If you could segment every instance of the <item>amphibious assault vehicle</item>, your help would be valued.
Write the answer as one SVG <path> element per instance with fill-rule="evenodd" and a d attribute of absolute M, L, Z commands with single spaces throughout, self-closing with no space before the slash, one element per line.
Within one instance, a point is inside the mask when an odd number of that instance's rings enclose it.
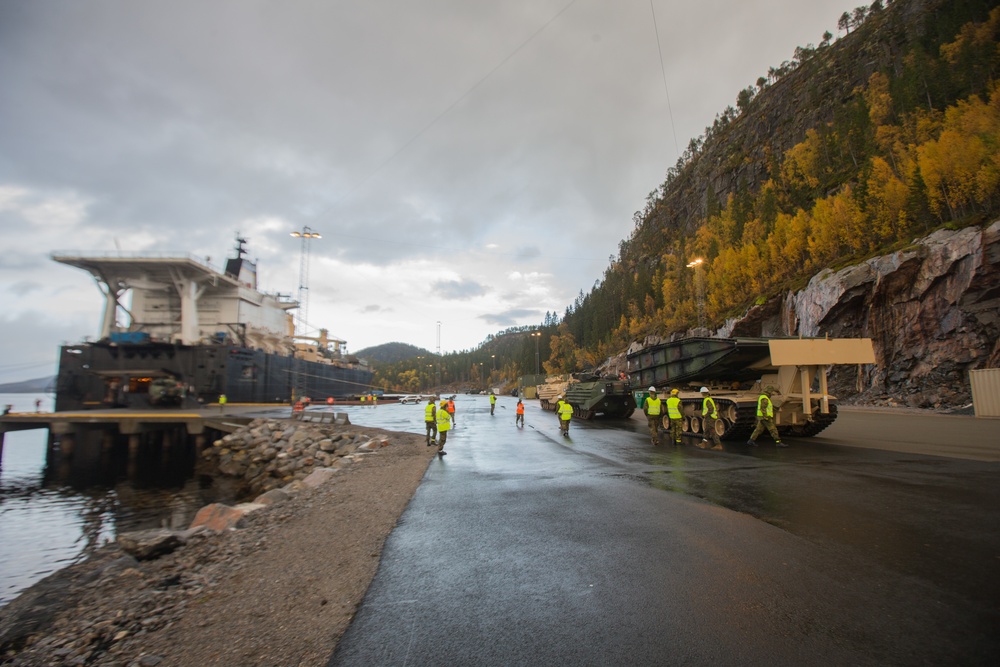
<path fill-rule="evenodd" d="M 148 399 L 151 406 L 176 406 L 181 404 L 185 396 L 185 386 L 179 381 L 172 377 L 159 377 L 154 379 L 149 383 L 148 394 Z"/>
<path fill-rule="evenodd" d="M 836 364 L 865 364 L 876 363 L 871 339 L 846 339 L 688 338 L 645 348 L 627 356 L 631 387 L 643 390 L 651 386 L 669 391 L 672 387 L 680 390 L 684 420 L 684 434 L 701 435 L 703 431 L 701 386 L 710 388 L 720 418 L 716 422 L 716 431 L 721 439 L 735 440 L 748 438 L 755 426 L 757 400 L 763 388 L 774 387 L 775 422 L 781 436 L 802 437 L 814 436 L 832 423 L 837 415 L 836 398 L 827 392 L 827 367 Z M 664 426 L 669 426 L 665 415 Z"/>
<path fill-rule="evenodd" d="M 573 408 L 573 416 L 588 420 L 598 415 L 613 418 L 626 418 L 632 415 L 636 404 L 628 383 L 614 378 L 604 378 L 592 373 L 577 373 L 570 376 L 551 376 L 544 384 L 539 386 L 539 394 L 541 406 L 544 410 L 554 411 L 556 407 L 556 395 L 562 395 Z"/>
<path fill-rule="evenodd" d="M 537 394 L 542 408 L 549 411 L 555 411 L 556 397 L 560 395 L 565 396 L 567 390 L 570 384 L 578 381 L 568 374 L 558 375 L 548 376 L 543 384 L 537 385 Z"/>

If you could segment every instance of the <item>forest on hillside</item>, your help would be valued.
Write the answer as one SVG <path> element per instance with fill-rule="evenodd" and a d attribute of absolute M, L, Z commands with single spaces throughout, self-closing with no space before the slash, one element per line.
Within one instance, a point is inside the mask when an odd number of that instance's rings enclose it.
<path fill-rule="evenodd" d="M 937 228 L 976 225 L 995 219 L 1000 207 L 1000 89 L 996 80 L 1000 65 L 1000 7 L 992 0 L 881 0 L 843 15 L 838 27 L 847 33 L 832 44 L 827 32 L 819 46 L 797 48 L 795 56 L 737 95 L 736 106 L 725 109 L 688 148 L 634 216 L 631 235 L 621 241 L 601 279 L 569 306 L 561 319 L 548 316 L 542 325 L 491 338 L 476 350 L 443 356 L 441 382 L 496 380 L 496 350 L 503 347 L 500 368 L 507 379 L 535 371 L 535 344 L 543 344 L 538 358 L 544 371 L 554 373 L 592 368 L 650 334 L 664 336 L 699 325 L 714 329 L 775 293 L 803 286 L 820 269 L 841 267 L 902 247 Z M 376 381 L 391 388 L 400 382 L 409 362 L 376 369 Z"/>

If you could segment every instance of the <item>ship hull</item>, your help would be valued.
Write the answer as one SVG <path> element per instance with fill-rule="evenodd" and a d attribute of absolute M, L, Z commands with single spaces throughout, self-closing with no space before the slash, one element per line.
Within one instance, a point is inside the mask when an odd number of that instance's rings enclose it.
<path fill-rule="evenodd" d="M 223 393 L 230 403 L 286 403 L 297 397 L 308 396 L 316 401 L 362 394 L 370 389 L 372 372 L 364 367 L 317 363 L 234 345 L 198 345 L 190 346 L 162 343 L 111 343 L 99 342 L 61 347 L 56 390 L 56 409 L 60 411 L 120 407 L 146 408 L 150 405 L 146 391 L 151 378 L 168 376 L 176 378 L 188 387 L 185 404 L 192 405 L 217 401 Z"/>

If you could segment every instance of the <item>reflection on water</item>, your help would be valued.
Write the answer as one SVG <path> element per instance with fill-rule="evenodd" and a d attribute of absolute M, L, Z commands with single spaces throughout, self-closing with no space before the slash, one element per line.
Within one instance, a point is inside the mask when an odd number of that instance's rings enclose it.
<path fill-rule="evenodd" d="M 135 456 L 129 457 L 130 436 L 98 429 L 87 429 L 70 436 L 52 436 L 44 429 L 6 433 L 0 477 L 0 598 L 0 605 L 6 604 L 21 591 L 47 575 L 76 561 L 90 549 L 96 548 L 125 531 L 162 527 L 184 529 L 203 504 L 232 498 L 234 490 L 217 486 L 210 477 L 196 474 L 197 452 L 194 440 L 176 431 L 154 432 L 132 437 L 131 443 Z M 0 403 L 14 404 L 14 411 L 34 411 L 35 395 L 0 395 Z M 52 409 L 50 396 L 41 409 Z"/>

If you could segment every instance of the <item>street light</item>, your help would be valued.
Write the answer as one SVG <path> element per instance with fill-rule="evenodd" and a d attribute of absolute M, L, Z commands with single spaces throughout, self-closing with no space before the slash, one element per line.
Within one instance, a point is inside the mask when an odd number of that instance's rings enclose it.
<path fill-rule="evenodd" d="M 306 241 L 322 238 L 321 234 L 314 230 L 308 226 L 304 226 L 301 231 L 290 232 L 290 236 L 302 239 L 300 258 L 300 275 L 298 292 L 299 310 L 300 335 L 304 335 L 307 323 L 308 309 L 308 284 L 309 262 L 309 247 Z"/>
<path fill-rule="evenodd" d="M 696 258 L 687 264 L 687 268 L 691 268 L 695 269 L 696 288 L 697 294 L 698 318 L 698 326 L 703 329 L 705 325 L 704 305 L 705 307 L 705 288 L 703 270 L 704 259 L 700 258 Z"/>
<path fill-rule="evenodd" d="M 540 374 L 539 367 L 539 339 L 541 335 L 541 332 L 534 332 L 529 335 L 535 339 L 536 355 L 535 353 L 536 361 L 536 375 Z"/>
<path fill-rule="evenodd" d="M 496 355 L 494 354 L 490 356 L 492 357 L 492 364 L 493 370 L 495 373 L 496 369 L 496 366 L 495 361 Z"/>

